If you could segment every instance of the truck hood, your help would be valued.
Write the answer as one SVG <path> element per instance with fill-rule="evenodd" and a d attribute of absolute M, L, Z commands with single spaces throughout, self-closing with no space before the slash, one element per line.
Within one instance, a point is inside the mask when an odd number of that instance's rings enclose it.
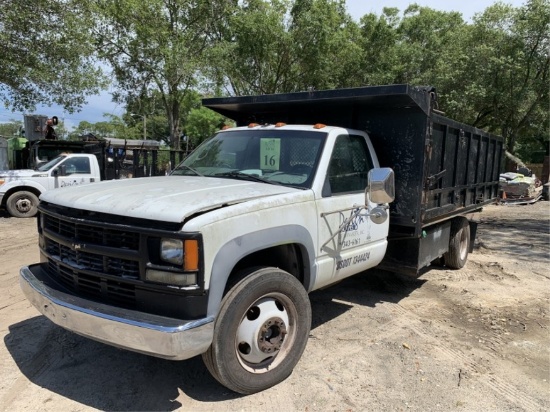
<path fill-rule="evenodd" d="M 168 176 L 165 177 L 138 178 L 105 182 L 81 186 L 49 191 L 41 195 L 40 200 L 58 205 L 90 211 L 153 220 L 180 223 L 187 217 L 197 213 L 218 208 L 224 205 L 233 204 L 263 197 L 293 192 L 301 192 L 301 190 L 283 186 L 228 179 L 190 176 Z"/>
<path fill-rule="evenodd" d="M 7 181 L 12 180 L 17 180 L 26 178 L 35 177 L 47 176 L 49 172 L 40 172 L 35 170 L 29 169 L 25 169 L 23 170 L 0 170 L 0 177 Z"/>

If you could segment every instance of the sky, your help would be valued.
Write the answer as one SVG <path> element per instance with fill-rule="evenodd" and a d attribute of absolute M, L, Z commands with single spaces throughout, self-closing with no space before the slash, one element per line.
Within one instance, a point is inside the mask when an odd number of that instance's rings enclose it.
<path fill-rule="evenodd" d="M 358 22 L 363 15 L 370 13 L 381 14 L 384 7 L 395 7 L 402 11 L 406 9 L 409 4 L 415 3 L 438 10 L 447 11 L 459 11 L 465 20 L 471 20 L 474 15 L 483 11 L 489 6 L 494 4 L 497 0 L 388 0 L 384 1 L 378 0 L 345 0 L 350 15 Z M 103 114 L 110 114 L 120 116 L 125 112 L 124 106 L 112 102 L 109 89 L 100 94 L 88 98 L 88 104 L 84 106 L 80 112 L 70 114 L 63 112 L 63 109 L 57 106 L 39 106 L 31 113 L 45 115 L 49 117 L 57 116 L 66 126 L 70 130 L 77 126 L 80 121 L 87 121 L 93 123 L 109 120 Z M 23 113 L 10 111 L 0 106 L 0 122 L 8 122 L 12 119 L 23 121 Z M 503 2 L 518 7 L 524 4 L 526 0 L 503 0 Z"/>

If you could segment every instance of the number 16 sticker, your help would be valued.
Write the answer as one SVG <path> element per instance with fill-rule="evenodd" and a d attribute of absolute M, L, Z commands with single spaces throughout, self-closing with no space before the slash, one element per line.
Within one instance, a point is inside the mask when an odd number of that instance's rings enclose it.
<path fill-rule="evenodd" d="M 260 161 L 262 169 L 279 170 L 280 162 L 280 139 L 262 138 L 260 141 Z"/>

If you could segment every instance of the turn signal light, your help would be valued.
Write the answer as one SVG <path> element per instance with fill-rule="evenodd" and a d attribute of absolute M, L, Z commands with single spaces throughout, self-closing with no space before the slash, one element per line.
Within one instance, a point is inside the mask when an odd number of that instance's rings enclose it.
<path fill-rule="evenodd" d="M 184 271 L 197 271 L 199 268 L 199 249 L 197 240 L 185 240 L 184 245 Z"/>

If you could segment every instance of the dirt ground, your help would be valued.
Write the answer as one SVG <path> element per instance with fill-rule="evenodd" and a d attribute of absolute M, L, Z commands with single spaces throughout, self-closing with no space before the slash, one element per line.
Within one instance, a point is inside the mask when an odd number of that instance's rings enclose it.
<path fill-rule="evenodd" d="M 433 267 L 417 279 L 405 279 L 377 271 L 366 272 L 325 290 L 312 293 L 313 326 L 305 354 L 291 376 L 280 385 L 253 396 L 241 396 L 228 391 L 211 378 L 199 357 L 186 361 L 172 362 L 116 349 L 67 332 L 40 315 L 24 298 L 18 284 L 20 266 L 38 261 L 36 219 L 13 219 L 0 211 L 0 328 L 3 339 L 0 349 L 0 410 L 12 411 L 165 410 L 208 411 L 216 410 L 245 411 L 273 410 L 296 411 L 550 411 L 550 202 L 541 202 L 528 206 L 490 206 L 477 216 L 480 220 L 477 242 L 465 268 L 459 271 Z"/>

